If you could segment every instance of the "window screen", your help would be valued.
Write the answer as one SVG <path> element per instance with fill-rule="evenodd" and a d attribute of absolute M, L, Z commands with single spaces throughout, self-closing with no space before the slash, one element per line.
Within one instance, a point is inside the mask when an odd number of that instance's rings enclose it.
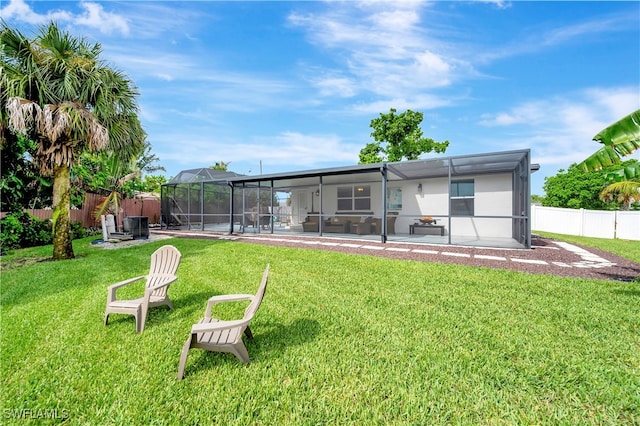
<path fill-rule="evenodd" d="M 474 205 L 475 187 L 474 180 L 460 180 L 451 182 L 451 198 L 450 202 L 451 206 L 451 216 L 474 216 Z"/>

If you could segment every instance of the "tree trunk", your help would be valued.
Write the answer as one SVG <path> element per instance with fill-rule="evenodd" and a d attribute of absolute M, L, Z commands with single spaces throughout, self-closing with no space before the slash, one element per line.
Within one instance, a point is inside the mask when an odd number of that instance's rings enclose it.
<path fill-rule="evenodd" d="M 53 194 L 53 260 L 62 260 L 74 258 L 71 235 L 70 210 L 70 169 L 67 165 L 56 166 L 54 171 Z"/>

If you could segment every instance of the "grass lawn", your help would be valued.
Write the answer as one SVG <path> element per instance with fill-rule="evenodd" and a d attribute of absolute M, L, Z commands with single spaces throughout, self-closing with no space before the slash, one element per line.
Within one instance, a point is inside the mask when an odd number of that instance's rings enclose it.
<path fill-rule="evenodd" d="M 36 261 L 51 254 L 51 247 L 20 250 L 3 257 L 0 300 L 1 328 L 1 404 L 3 424 L 24 424 L 24 419 L 55 414 L 73 424 L 227 424 L 304 425 L 331 424 L 495 424 L 640 425 L 640 284 L 587 280 L 344 254 L 330 251 L 302 250 L 220 240 L 174 239 L 110 251 L 89 244 L 91 238 L 74 242 L 77 259 L 62 262 Z M 191 350 L 183 382 L 176 379 L 180 351 L 192 325 L 203 314 L 208 296 L 230 293 L 255 293 L 266 263 L 271 263 L 269 289 L 252 325 L 255 339 L 246 344 L 253 363 L 243 366 L 232 355 Z M 166 242 L 175 245 L 183 254 L 178 280 L 169 290 L 176 309 L 152 308 L 143 334 L 135 334 L 134 317 L 112 314 L 108 328 L 102 324 L 108 284 L 147 272 L 150 253 Z M 221 306 L 217 313 L 222 319 L 240 315 L 246 305 Z"/>

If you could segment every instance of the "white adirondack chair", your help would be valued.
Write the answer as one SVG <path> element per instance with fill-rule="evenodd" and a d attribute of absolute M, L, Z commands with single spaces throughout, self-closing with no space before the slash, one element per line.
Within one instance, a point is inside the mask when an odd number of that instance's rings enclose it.
<path fill-rule="evenodd" d="M 144 331 L 148 308 L 165 305 L 173 310 L 173 305 L 168 296 L 169 285 L 177 279 L 176 272 L 180 262 L 181 254 L 174 246 L 166 245 L 156 250 L 152 255 L 149 274 L 132 278 L 109 286 L 104 321 L 106 327 L 108 323 L 109 315 L 113 313 L 134 315 L 136 322 L 136 332 L 140 333 Z M 141 298 L 129 300 L 121 300 L 117 299 L 116 293 L 119 288 L 143 279 L 147 279 L 144 294 Z"/>
<path fill-rule="evenodd" d="M 249 324 L 260 306 L 266 290 L 270 266 L 266 266 L 258 291 L 255 295 L 241 294 L 224 295 L 211 297 L 208 302 L 204 318 L 200 319 L 198 323 L 192 326 L 191 332 L 182 349 L 177 377 L 180 381 L 184 376 L 184 372 L 189 350 L 193 348 L 201 348 L 209 351 L 233 353 L 242 363 L 249 363 L 250 359 L 242 338 L 243 333 L 251 340 L 253 336 Z M 220 320 L 211 316 L 213 306 L 218 303 L 233 301 L 251 301 L 245 311 L 242 319 L 229 321 Z"/>

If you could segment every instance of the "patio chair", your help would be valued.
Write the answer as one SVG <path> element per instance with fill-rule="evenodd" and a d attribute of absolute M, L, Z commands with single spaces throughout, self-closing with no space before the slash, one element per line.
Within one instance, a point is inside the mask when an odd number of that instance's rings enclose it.
<path fill-rule="evenodd" d="M 144 331 L 148 308 L 165 305 L 173 309 L 172 303 L 168 296 L 169 285 L 177 279 L 176 272 L 180 262 L 181 254 L 174 246 L 166 245 L 156 250 L 151 256 L 151 262 L 149 274 L 132 278 L 109 286 L 105 314 L 104 325 L 108 325 L 109 314 L 113 313 L 134 315 L 136 322 L 136 332 L 140 333 Z M 116 293 L 119 288 L 136 282 L 146 278 L 146 283 L 143 297 L 130 300 L 118 300 Z"/>
<path fill-rule="evenodd" d="M 190 335 L 183 347 L 181 354 L 177 376 L 180 381 L 184 376 L 184 372 L 189 350 L 193 348 L 199 348 L 210 351 L 231 353 L 235 355 L 239 361 L 246 363 L 250 362 L 248 353 L 242 339 L 243 332 L 249 340 L 253 338 L 249 324 L 260 306 L 266 290 L 270 266 L 268 264 L 263 274 L 261 283 L 255 295 L 243 294 L 237 294 L 214 296 L 208 300 L 204 318 L 200 319 L 198 323 L 192 326 Z M 251 301 L 245 310 L 243 319 L 229 321 L 221 320 L 211 317 L 214 304 L 231 301 Z"/>

